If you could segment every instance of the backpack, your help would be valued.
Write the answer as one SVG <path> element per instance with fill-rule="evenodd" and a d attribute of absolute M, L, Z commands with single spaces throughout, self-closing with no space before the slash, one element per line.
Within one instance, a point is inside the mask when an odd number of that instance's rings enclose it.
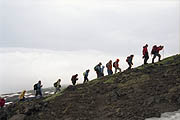
<path fill-rule="evenodd" d="M 151 54 L 155 54 L 157 50 L 157 46 L 155 46 L 157 45 L 153 46 L 151 53 Z"/>
<path fill-rule="evenodd" d="M 107 62 L 106 66 L 108 69 L 109 64 Z"/>
<path fill-rule="evenodd" d="M 86 74 L 86 72 L 84 72 L 83 75 L 84 77 Z"/>
<path fill-rule="evenodd" d="M 116 62 L 113 62 L 113 67 L 116 67 L 116 64 L 115 66 Z"/>
<path fill-rule="evenodd" d="M 34 90 L 37 90 L 37 84 L 34 84 Z"/>
<path fill-rule="evenodd" d="M 95 66 L 94 69 L 96 71 L 98 71 L 98 66 Z"/>
<path fill-rule="evenodd" d="M 126 60 L 126 62 L 129 62 L 130 57 L 128 56 Z"/>
<path fill-rule="evenodd" d="M 55 82 L 54 85 L 54 87 L 57 87 L 57 82 Z"/>

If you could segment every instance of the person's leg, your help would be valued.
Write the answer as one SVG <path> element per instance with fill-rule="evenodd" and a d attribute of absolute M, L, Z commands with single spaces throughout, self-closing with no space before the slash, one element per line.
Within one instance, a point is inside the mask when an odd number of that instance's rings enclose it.
<path fill-rule="evenodd" d="M 115 66 L 115 73 L 117 73 L 117 68 Z"/>
<path fill-rule="evenodd" d="M 161 59 L 161 56 L 158 52 L 157 57 L 158 55 L 159 59 L 158 61 L 162 60 Z"/>
<path fill-rule="evenodd" d="M 86 78 L 84 76 L 84 82 L 83 83 L 87 82 L 86 81 Z"/>
<path fill-rule="evenodd" d="M 127 68 L 130 69 L 131 69 L 131 63 L 128 62 L 129 67 Z"/>
<path fill-rule="evenodd" d="M 121 70 L 122 69 L 118 68 L 119 72 L 121 72 Z"/>
<path fill-rule="evenodd" d="M 97 78 L 99 78 L 99 74 L 96 70 Z"/>
<path fill-rule="evenodd" d="M 38 95 L 38 91 L 36 89 L 35 93 L 35 97 L 39 96 Z"/>
<path fill-rule="evenodd" d="M 152 63 L 154 63 L 154 59 L 156 58 L 156 54 L 154 54 L 152 59 Z"/>
<path fill-rule="evenodd" d="M 114 74 L 113 73 L 112 69 L 111 71 L 110 69 L 110 75 Z"/>
<path fill-rule="evenodd" d="M 42 92 L 40 88 L 39 93 L 39 94 L 42 98 Z"/>
<path fill-rule="evenodd" d="M 110 75 L 110 70 L 108 68 L 107 71 L 108 75 Z"/>

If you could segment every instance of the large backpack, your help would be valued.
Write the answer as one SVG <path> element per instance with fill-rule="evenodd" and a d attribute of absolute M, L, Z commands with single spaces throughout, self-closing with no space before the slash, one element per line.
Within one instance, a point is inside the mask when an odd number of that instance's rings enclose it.
<path fill-rule="evenodd" d="M 86 72 L 84 72 L 83 75 L 84 77 L 86 74 Z"/>
<path fill-rule="evenodd" d="M 97 64 L 94 68 L 95 71 L 98 71 L 98 67 Z"/>
<path fill-rule="evenodd" d="M 126 60 L 126 62 L 129 62 L 130 56 L 128 56 Z"/>
<path fill-rule="evenodd" d="M 55 82 L 54 85 L 54 87 L 57 87 L 57 82 Z"/>
<path fill-rule="evenodd" d="M 157 50 L 157 46 L 155 44 L 152 49 L 151 54 L 155 54 Z"/>
<path fill-rule="evenodd" d="M 37 90 L 37 84 L 34 84 L 34 90 Z"/>
<path fill-rule="evenodd" d="M 116 64 L 115 66 L 116 62 L 113 62 L 113 67 L 116 67 Z"/>

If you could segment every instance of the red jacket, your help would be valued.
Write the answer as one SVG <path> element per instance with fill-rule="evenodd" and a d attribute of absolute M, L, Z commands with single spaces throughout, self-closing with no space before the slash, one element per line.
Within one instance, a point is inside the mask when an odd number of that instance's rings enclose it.
<path fill-rule="evenodd" d="M 148 53 L 147 47 L 145 45 L 143 48 L 143 54 L 144 56 L 147 52 Z"/>
<path fill-rule="evenodd" d="M 2 98 L 0 98 L 0 107 L 3 107 L 5 104 L 5 100 Z"/>
<path fill-rule="evenodd" d="M 159 51 L 163 49 L 163 47 L 159 46 L 161 47 L 157 47 L 156 51 L 157 51 L 158 54 L 159 52 Z"/>

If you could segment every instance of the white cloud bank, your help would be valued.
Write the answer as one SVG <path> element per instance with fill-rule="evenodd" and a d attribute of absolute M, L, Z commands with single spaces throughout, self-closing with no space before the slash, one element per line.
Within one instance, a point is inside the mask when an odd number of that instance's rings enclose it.
<path fill-rule="evenodd" d="M 52 86 L 55 81 L 59 78 L 63 79 L 62 80 L 62 84 L 71 84 L 70 80 L 72 75 L 78 73 L 80 78 L 78 82 L 78 83 L 82 83 L 83 81 L 83 75 L 82 75 L 85 70 L 90 69 L 90 73 L 89 78 L 93 80 L 96 76 L 94 69 L 93 69 L 95 65 L 102 61 L 103 65 L 105 65 L 110 59 L 114 61 L 118 58 L 120 59 L 120 66 L 123 70 L 127 68 L 128 66 L 125 60 L 127 56 L 114 56 L 107 54 L 103 52 L 91 50 L 83 51 L 73 51 L 71 52 L 61 51 L 39 50 L 37 49 L 15 48 L 1 48 L 0 51 L 0 93 L 3 93 L 19 91 L 25 89 L 32 89 L 34 82 L 35 84 L 38 80 L 42 80 L 44 87 L 48 87 Z M 137 66 L 141 65 L 143 61 L 141 57 L 142 56 L 135 55 L 134 60 L 134 67 Z M 105 70 L 105 74 L 107 74 L 106 69 Z M 151 60 L 150 58 L 149 63 Z"/>

